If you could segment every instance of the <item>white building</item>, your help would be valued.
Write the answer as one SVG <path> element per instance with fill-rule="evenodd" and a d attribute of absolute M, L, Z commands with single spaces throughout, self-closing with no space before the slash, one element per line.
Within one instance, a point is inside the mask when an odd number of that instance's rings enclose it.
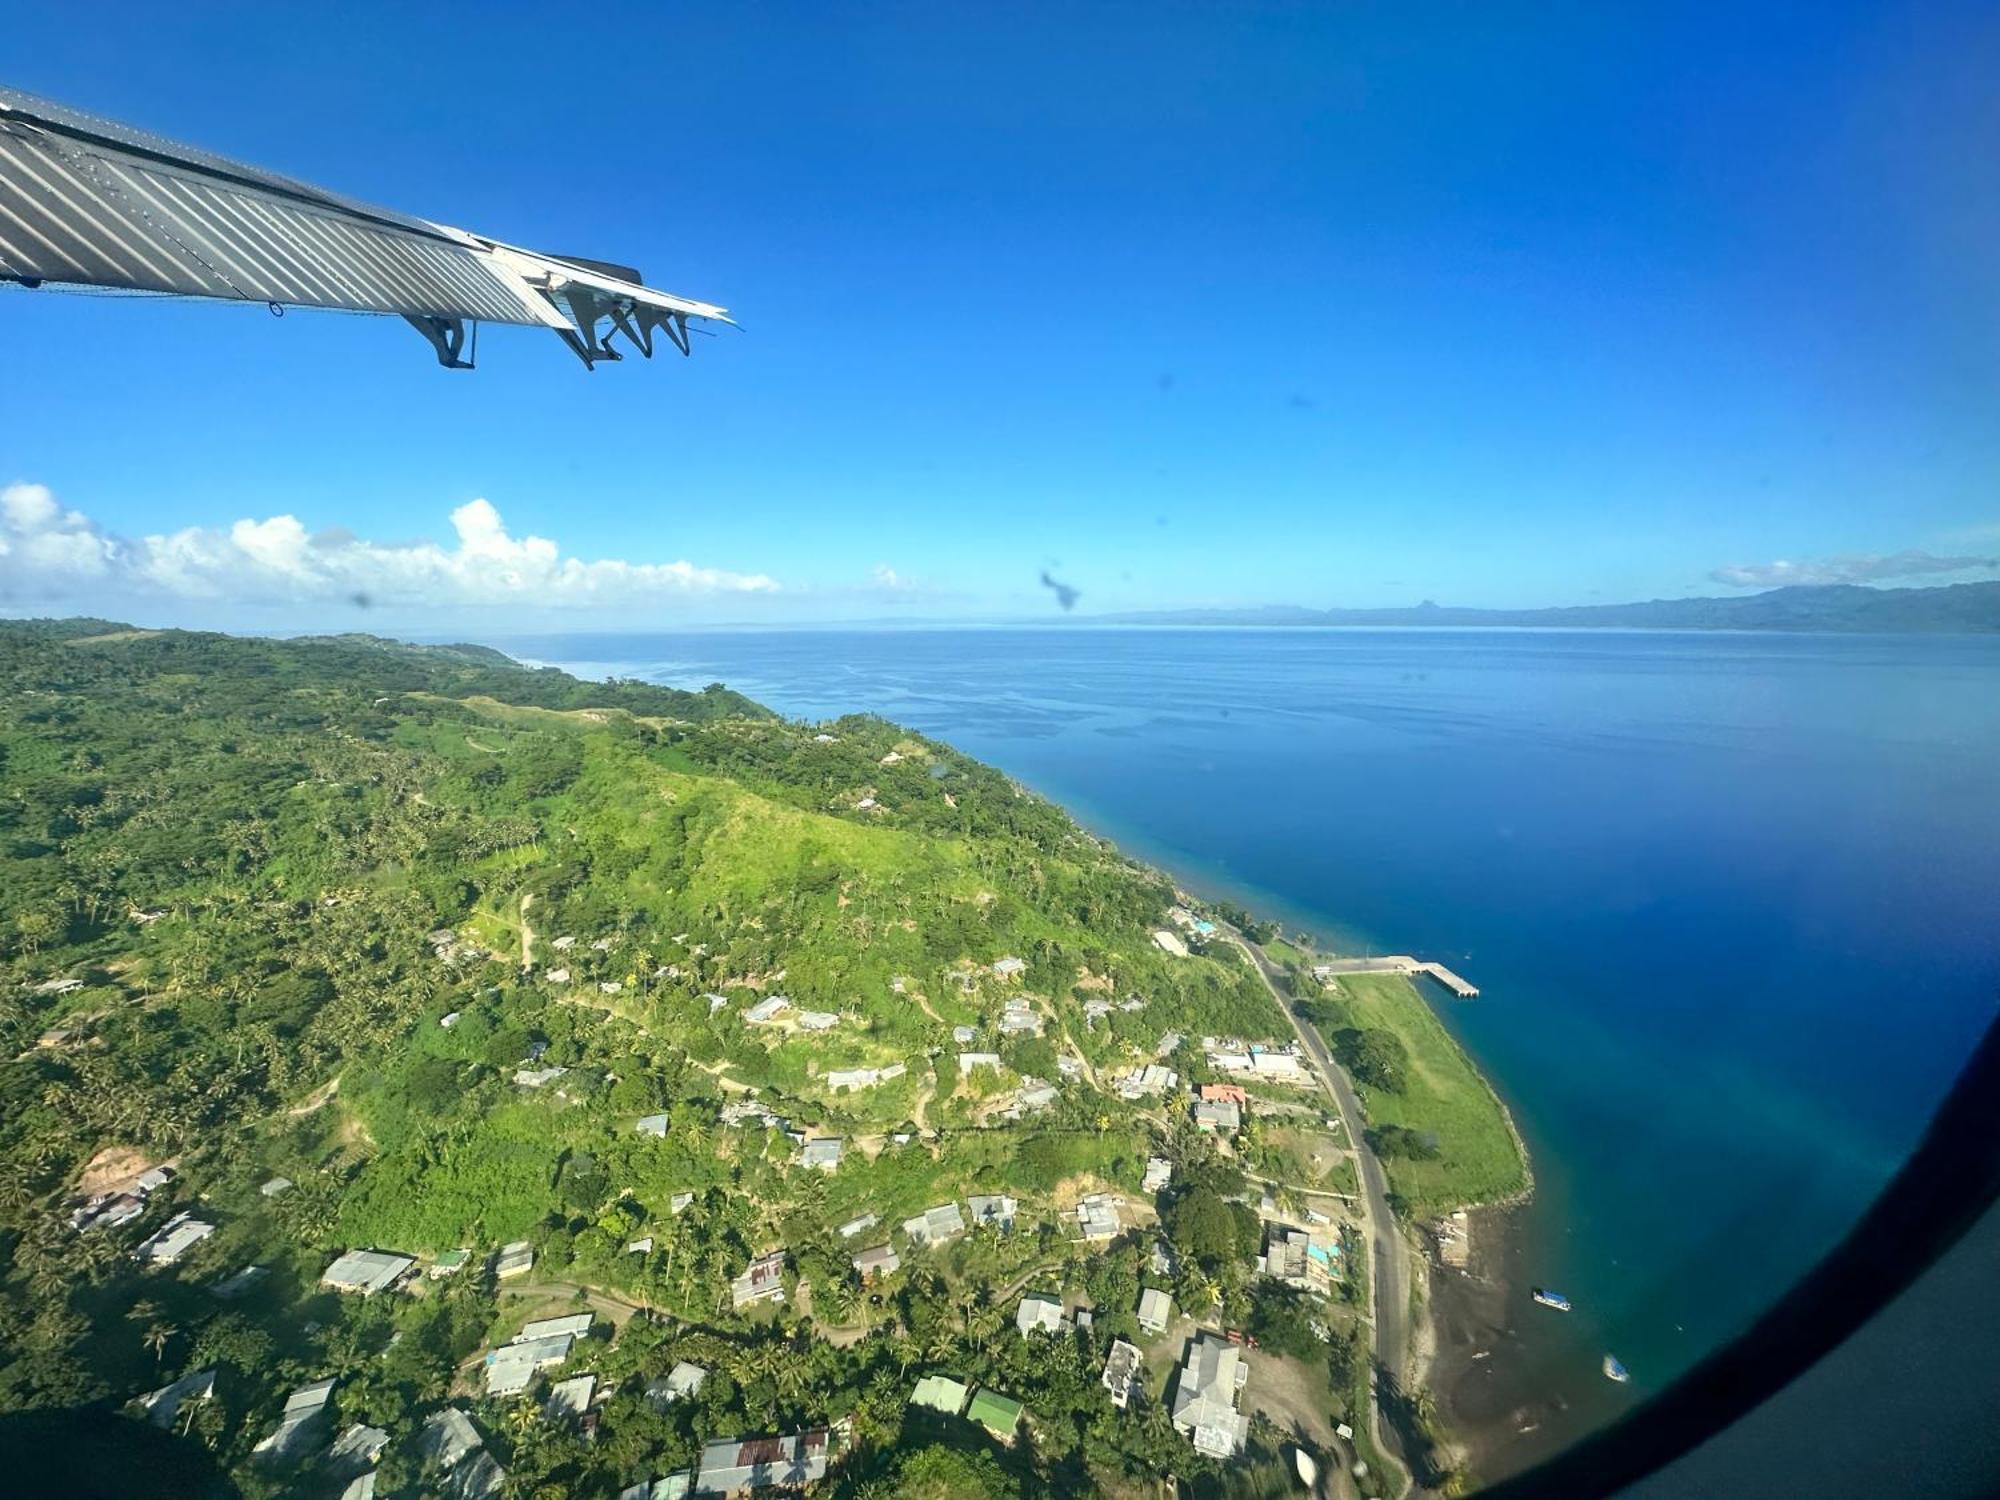
<path fill-rule="evenodd" d="M 1192 1341 L 1180 1374 L 1170 1413 L 1176 1429 L 1189 1437 L 1197 1451 L 1220 1460 L 1233 1457 L 1241 1448 L 1246 1438 L 1248 1419 L 1235 1404 L 1249 1372 L 1238 1347 L 1213 1337 L 1203 1334 Z"/>
<path fill-rule="evenodd" d="M 393 1286 L 416 1264 L 413 1257 L 368 1250 L 350 1250 L 337 1257 L 321 1276 L 320 1285 L 369 1297 Z"/>
<path fill-rule="evenodd" d="M 1024 1337 L 1035 1332 L 1054 1334 L 1064 1331 L 1066 1325 L 1061 1300 L 1044 1295 L 1031 1293 L 1023 1297 L 1017 1310 L 1016 1327 Z"/>

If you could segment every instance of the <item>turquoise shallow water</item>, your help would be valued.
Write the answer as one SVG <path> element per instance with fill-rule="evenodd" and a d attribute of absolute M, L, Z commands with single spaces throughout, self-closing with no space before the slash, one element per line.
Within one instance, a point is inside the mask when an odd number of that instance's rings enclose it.
<path fill-rule="evenodd" d="M 495 642 L 523 658 L 695 687 L 719 678 L 794 716 L 873 710 L 950 741 L 1062 802 L 1089 825 L 1209 893 L 1229 893 L 1340 946 L 1414 952 L 1458 967 L 1485 993 L 1442 1012 L 1511 1105 L 1533 1151 L 1539 1190 L 1525 1227 L 1525 1274 L 1571 1295 L 1576 1313 L 1540 1326 L 1539 1379 L 1594 1416 L 1654 1389 L 1751 1317 L 1840 1234 L 1905 1153 L 1995 1004 L 2000 958 L 2000 638 L 1570 633 L 1087 630 L 583 635 Z M 1610 1389 L 1595 1372 L 1605 1348 L 1633 1369 L 1632 1388 Z"/>

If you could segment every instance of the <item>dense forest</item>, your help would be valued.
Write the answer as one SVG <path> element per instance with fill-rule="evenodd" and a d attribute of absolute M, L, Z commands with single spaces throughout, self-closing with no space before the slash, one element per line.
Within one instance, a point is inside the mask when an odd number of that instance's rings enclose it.
<path fill-rule="evenodd" d="M 1098 1376 L 1114 1338 L 1145 1341 L 1132 1316 L 1141 1286 L 1292 1347 L 1336 1417 L 1356 1385 L 1360 1343 L 1339 1304 L 1307 1318 L 1251 1270 L 1260 1228 L 1241 1163 L 1271 1152 L 1227 1153 L 1166 1099 L 1122 1097 L 1111 1080 L 1155 1061 L 1201 1076 L 1200 1034 L 1288 1035 L 1265 989 L 1231 944 L 1177 955 L 1152 940 L 1173 889 L 1001 774 L 877 718 L 791 724 L 718 685 L 697 693 L 527 669 L 479 646 L 416 647 L 364 637 L 265 641 L 68 621 L 0 623 L 0 1420 L 92 1418 L 110 1466 L 129 1398 L 213 1370 L 214 1390 L 166 1424 L 224 1493 L 342 1495 L 356 1477 L 326 1445 L 282 1465 L 255 1455 L 295 1388 L 333 1377 L 338 1425 L 381 1429 L 373 1494 L 449 1490 L 425 1426 L 446 1405 L 468 1411 L 510 1494 L 602 1496 L 691 1465 L 704 1441 L 836 1423 L 843 1449 L 826 1485 L 853 1494 L 1152 1493 L 1162 1475 L 1215 1490 L 1224 1472 L 1175 1432 L 1162 1401 L 1175 1355 L 1152 1356 L 1132 1406 L 1115 1410 Z M 599 1380 L 587 1423 L 481 1389 L 481 1357 L 534 1318 L 580 1310 L 594 1322 L 561 1371 Z M 1028 1424 L 1011 1441 L 909 1404 L 912 1381 L 929 1370 L 1025 1400 Z M 1011 1233 L 984 1228 L 926 1250 L 901 1222 L 977 1192 L 1019 1200 Z M 336 1255 L 363 1248 L 414 1258 L 418 1269 L 394 1294 L 347 1296 L 320 1284 Z M 1050 1338 L 1009 1325 L 1025 1288 L 1096 1313 Z M 783 1301 L 736 1307 L 730 1283 L 766 1252 L 781 1252 Z M 1080 1241 L 1075 1205 L 1093 1192 L 1120 1198 L 1126 1231 L 1109 1244 Z M 213 1230 L 167 1267 L 134 1257 L 182 1213 Z M 1233 1489 L 1278 1471 L 1276 1434 L 1259 1423 Z M 662 1403 L 646 1390 L 683 1361 L 710 1372 L 692 1398 Z M 902 1251 L 902 1267 L 863 1283 L 852 1257 L 880 1241 Z M 492 1257 L 522 1241 L 533 1270 L 502 1280 Z M 840 1139 L 838 1164 L 807 1164 L 803 1141 Z M 1171 1187 L 1140 1191 L 1152 1157 L 1173 1162 Z M 136 1210 L 123 1222 L 89 1220 L 122 1191 Z"/>

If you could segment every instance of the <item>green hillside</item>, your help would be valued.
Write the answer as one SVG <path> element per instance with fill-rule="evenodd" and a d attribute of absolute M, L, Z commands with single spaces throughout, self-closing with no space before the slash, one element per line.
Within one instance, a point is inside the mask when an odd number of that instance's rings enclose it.
<path fill-rule="evenodd" d="M 0 625 L 0 1411 L 72 1409 L 216 1369 L 215 1400 L 189 1404 L 185 1423 L 247 1494 L 339 1493 L 332 1471 L 251 1461 L 292 1387 L 336 1375 L 339 1422 L 369 1421 L 391 1434 L 376 1493 L 424 1493 L 418 1426 L 448 1400 L 469 1410 L 520 1493 L 605 1494 L 688 1463 L 704 1439 L 851 1418 L 842 1485 L 884 1493 L 944 1474 L 968 1432 L 906 1422 L 907 1371 L 927 1364 L 1031 1398 L 1038 1440 L 966 1472 L 1001 1493 L 1038 1493 L 1208 1465 L 1158 1420 L 1117 1420 L 1096 1378 L 1111 1337 L 1126 1333 L 1151 1246 L 1147 1156 L 1176 1160 L 1168 1215 L 1207 1229 L 1166 1286 L 1229 1319 L 1255 1310 L 1244 1266 L 1257 1238 L 1241 1178 L 1169 1100 L 1124 1101 L 1110 1077 L 1154 1058 L 1168 1032 L 1281 1036 L 1286 1025 L 1234 950 L 1172 957 L 1151 942 L 1171 888 L 996 772 L 882 720 L 795 725 L 718 686 L 696 694 L 521 668 L 480 647 L 413 647 L 366 638 L 245 640 L 85 621 Z M 532 1317 L 585 1307 L 602 1316 L 572 1362 L 615 1388 L 592 1441 L 529 1405 L 482 1395 L 477 1357 Z M 466 1271 L 366 1301 L 317 1286 L 334 1255 L 364 1247 L 418 1258 L 472 1251 Z M 1018 1228 L 924 1252 L 898 1226 L 931 1205 L 1001 1190 L 1019 1199 Z M 1091 1335 L 1030 1346 L 1004 1325 L 1029 1282 L 1097 1304 Z M 76 1231 L 69 1212 L 160 1162 L 175 1169 L 129 1224 Z M 172 1268 L 142 1268 L 126 1253 L 184 1209 L 215 1229 Z M 1131 1231 L 1111 1246 L 1080 1243 L 1072 1205 L 1093 1188 L 1119 1192 Z M 784 1305 L 734 1309 L 730 1280 L 768 1249 L 786 1251 Z M 681 1358 L 717 1371 L 700 1400 L 659 1411 L 640 1392 Z M 904 1252 L 904 1270 L 864 1288 L 850 1257 L 884 1241 Z M 527 1277 L 499 1282 L 480 1268 L 515 1239 L 536 1253 Z M 832 1171 L 802 1165 L 801 1138 L 841 1137 Z M 1001 1032 L 1008 1004 L 1040 1020 L 1039 1036 Z M 267 1272 L 239 1296 L 214 1289 L 253 1264 Z M 1021 1105 L 1024 1078 L 1055 1084 L 1053 1099 Z M 879 1227 L 845 1240 L 836 1226 L 870 1213 Z M 961 1070 L 959 1051 L 999 1056 Z"/>

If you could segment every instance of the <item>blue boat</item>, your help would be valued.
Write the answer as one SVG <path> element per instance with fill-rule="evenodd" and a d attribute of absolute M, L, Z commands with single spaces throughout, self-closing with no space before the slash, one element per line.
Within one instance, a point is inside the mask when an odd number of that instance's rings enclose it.
<path fill-rule="evenodd" d="M 1630 1378 L 1629 1372 L 1615 1356 L 1606 1353 L 1603 1360 L 1602 1369 L 1606 1378 L 1618 1383 L 1628 1383 Z"/>
<path fill-rule="evenodd" d="M 1535 1286 L 1532 1290 L 1533 1300 L 1539 1304 L 1560 1311 L 1567 1312 L 1571 1310 L 1570 1300 L 1565 1296 L 1555 1291 Z"/>

